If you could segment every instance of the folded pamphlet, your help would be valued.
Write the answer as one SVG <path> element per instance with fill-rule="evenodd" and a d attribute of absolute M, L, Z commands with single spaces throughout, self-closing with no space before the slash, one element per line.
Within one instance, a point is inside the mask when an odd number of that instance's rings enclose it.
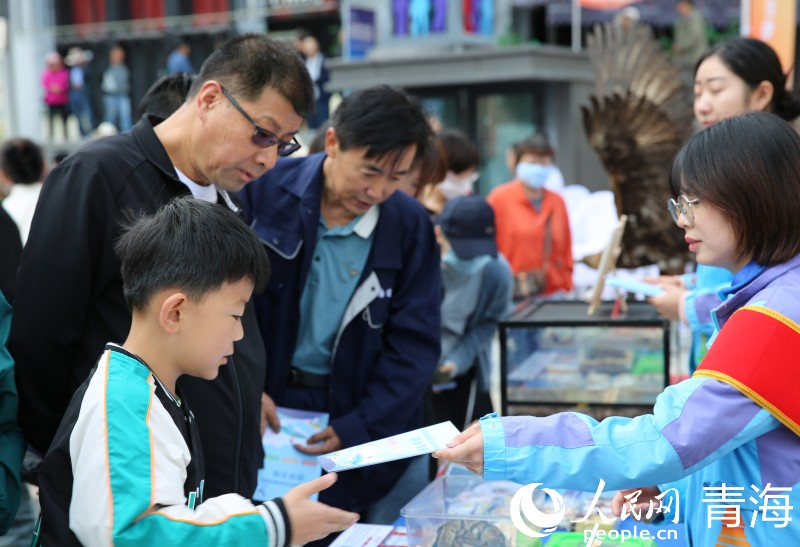
<path fill-rule="evenodd" d="M 447 448 L 446 443 L 456 437 L 460 432 L 452 423 L 448 421 L 391 437 L 348 448 L 317 457 L 319 462 L 325 471 L 343 471 L 431 453 L 438 450 Z"/>
<path fill-rule="evenodd" d="M 636 280 L 610 276 L 605 278 L 605 285 L 622 289 L 634 293 L 640 293 L 650 297 L 660 296 L 665 291 L 658 285 Z"/>
<path fill-rule="evenodd" d="M 329 417 L 327 413 L 314 412 L 278 407 L 277 412 L 280 422 L 280 430 L 277 434 L 268 427 L 262 439 L 265 454 L 262 468 L 258 473 L 257 489 L 252 498 L 258 500 L 267 500 L 282 496 L 292 488 L 302 483 L 318 478 L 322 471 L 314 456 L 304 454 L 295 448 L 295 444 L 305 445 L 308 438 L 324 429 L 328 425 Z M 317 494 L 313 494 L 312 499 L 317 499 Z"/>

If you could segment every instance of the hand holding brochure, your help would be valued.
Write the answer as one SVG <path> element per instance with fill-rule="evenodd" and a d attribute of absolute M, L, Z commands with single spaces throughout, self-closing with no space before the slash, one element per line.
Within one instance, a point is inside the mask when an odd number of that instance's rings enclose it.
<path fill-rule="evenodd" d="M 609 276 L 605 280 L 606 285 L 622 289 L 634 293 L 641 293 L 646 296 L 653 297 L 660 296 L 665 291 L 661 287 L 655 284 L 635 280 Z"/>
<path fill-rule="evenodd" d="M 325 471 L 342 471 L 426 454 L 446 448 L 446 443 L 451 440 L 461 432 L 452 423 L 448 421 L 391 437 L 326 454 L 318 457 L 319 462 Z"/>
<path fill-rule="evenodd" d="M 303 454 L 295 448 L 294 444 L 306 444 L 307 439 L 327 427 L 329 419 L 328 413 L 312 412 L 279 407 L 277 411 L 281 426 L 278 434 L 267 428 L 262 439 L 265 455 L 262 469 L 259 470 L 257 488 L 252 497 L 257 500 L 268 500 L 283 495 L 296 485 L 318 478 L 321 472 L 317 461 L 311 456 Z M 317 493 L 311 498 L 316 499 Z"/>

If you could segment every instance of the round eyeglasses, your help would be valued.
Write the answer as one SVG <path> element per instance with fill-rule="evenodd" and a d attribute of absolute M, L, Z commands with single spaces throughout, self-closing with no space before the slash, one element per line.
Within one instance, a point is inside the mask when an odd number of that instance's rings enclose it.
<path fill-rule="evenodd" d="M 270 131 L 258 125 L 253 119 L 238 103 L 227 91 L 224 87 L 220 86 L 223 94 L 230 102 L 254 127 L 254 132 L 251 137 L 252 142 L 257 146 L 262 148 L 266 148 L 277 145 L 277 151 L 279 156 L 284 157 L 292 154 L 302 147 L 293 136 L 291 141 L 285 141 Z"/>
<path fill-rule="evenodd" d="M 694 215 L 693 210 L 694 206 L 700 202 L 700 198 L 692 199 L 691 200 L 684 195 L 680 195 L 677 200 L 673 199 L 669 199 L 667 203 L 668 210 L 674 222 L 680 226 L 679 214 L 683 216 L 688 226 L 692 226 L 694 223 Z"/>

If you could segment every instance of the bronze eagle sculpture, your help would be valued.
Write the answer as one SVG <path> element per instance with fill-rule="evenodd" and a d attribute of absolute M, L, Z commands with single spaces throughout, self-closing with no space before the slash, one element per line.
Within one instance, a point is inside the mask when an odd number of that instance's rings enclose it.
<path fill-rule="evenodd" d="M 681 79 L 679 69 L 668 60 L 645 26 L 626 29 L 610 24 L 595 27 L 588 39 L 589 57 L 596 74 L 596 93 L 590 97 L 591 106 L 582 108 L 585 133 L 590 144 L 598 154 L 609 176 L 618 214 L 629 216 L 617 267 L 630 268 L 657 264 L 664 274 L 682 273 L 689 256 L 682 231 L 675 226 L 666 208 L 667 199 L 673 197 L 669 182 L 673 160 L 679 148 L 691 133 L 692 121 L 691 99 Z"/>

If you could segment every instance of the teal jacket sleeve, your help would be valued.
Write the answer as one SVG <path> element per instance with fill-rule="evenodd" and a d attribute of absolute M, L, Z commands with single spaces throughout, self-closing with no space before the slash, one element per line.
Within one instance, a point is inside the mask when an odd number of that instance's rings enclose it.
<path fill-rule="evenodd" d="M 699 265 L 697 273 L 693 275 L 695 283 L 691 285 L 687 283 L 688 293 L 685 298 L 685 309 L 688 323 L 693 332 L 700 332 L 708 336 L 712 335 L 715 327 L 711 318 L 711 311 L 721 303 L 722 299 L 719 295 L 719 291 L 730 286 L 733 276 L 728 270 L 716 267 Z"/>
<path fill-rule="evenodd" d="M 778 427 L 780 423 L 766 411 L 731 386 L 712 379 L 693 378 L 668 388 L 658 397 L 653 413 L 633 418 L 612 417 L 599 422 L 588 416 L 576 413 L 563 413 L 543 418 L 525 417 L 488 418 L 480 421 L 484 442 L 484 478 L 489 479 L 507 479 L 522 483 L 541 482 L 549 487 L 594 491 L 602 479 L 608 489 L 625 489 L 676 481 L 711 463 L 740 446 Z"/>
<path fill-rule="evenodd" d="M 20 475 L 25 446 L 23 436 L 17 424 L 17 413 L 18 401 L 14 378 L 14 362 L 6 347 L 11 321 L 11 308 L 0 292 L 0 535 L 6 533 L 14 519 L 19 504 L 21 484 Z"/>
<path fill-rule="evenodd" d="M 692 375 L 708 350 L 708 341 L 712 336 L 716 328 L 712 316 L 712 311 L 722 303 L 722 299 L 719 294 L 721 290 L 730 287 L 733 276 L 728 270 L 716 267 L 699 265 L 695 278 L 696 283 L 684 297 L 684 308 L 687 322 L 692 332 L 692 345 L 689 366 L 689 371 Z"/>
<path fill-rule="evenodd" d="M 258 506 L 236 494 L 218 496 L 196 504 L 192 496 L 186 497 L 184 487 L 192 454 L 169 414 L 155 394 L 155 386 L 148 369 L 138 366 L 134 367 L 112 359 L 110 364 L 99 363 L 83 398 L 79 417 L 70 435 L 70 459 L 74 471 L 69 511 L 69 527 L 81 543 L 88 546 L 121 545 L 125 546 L 210 544 L 231 545 L 259 544 L 274 547 L 288 545 L 285 520 L 274 501 Z"/>

